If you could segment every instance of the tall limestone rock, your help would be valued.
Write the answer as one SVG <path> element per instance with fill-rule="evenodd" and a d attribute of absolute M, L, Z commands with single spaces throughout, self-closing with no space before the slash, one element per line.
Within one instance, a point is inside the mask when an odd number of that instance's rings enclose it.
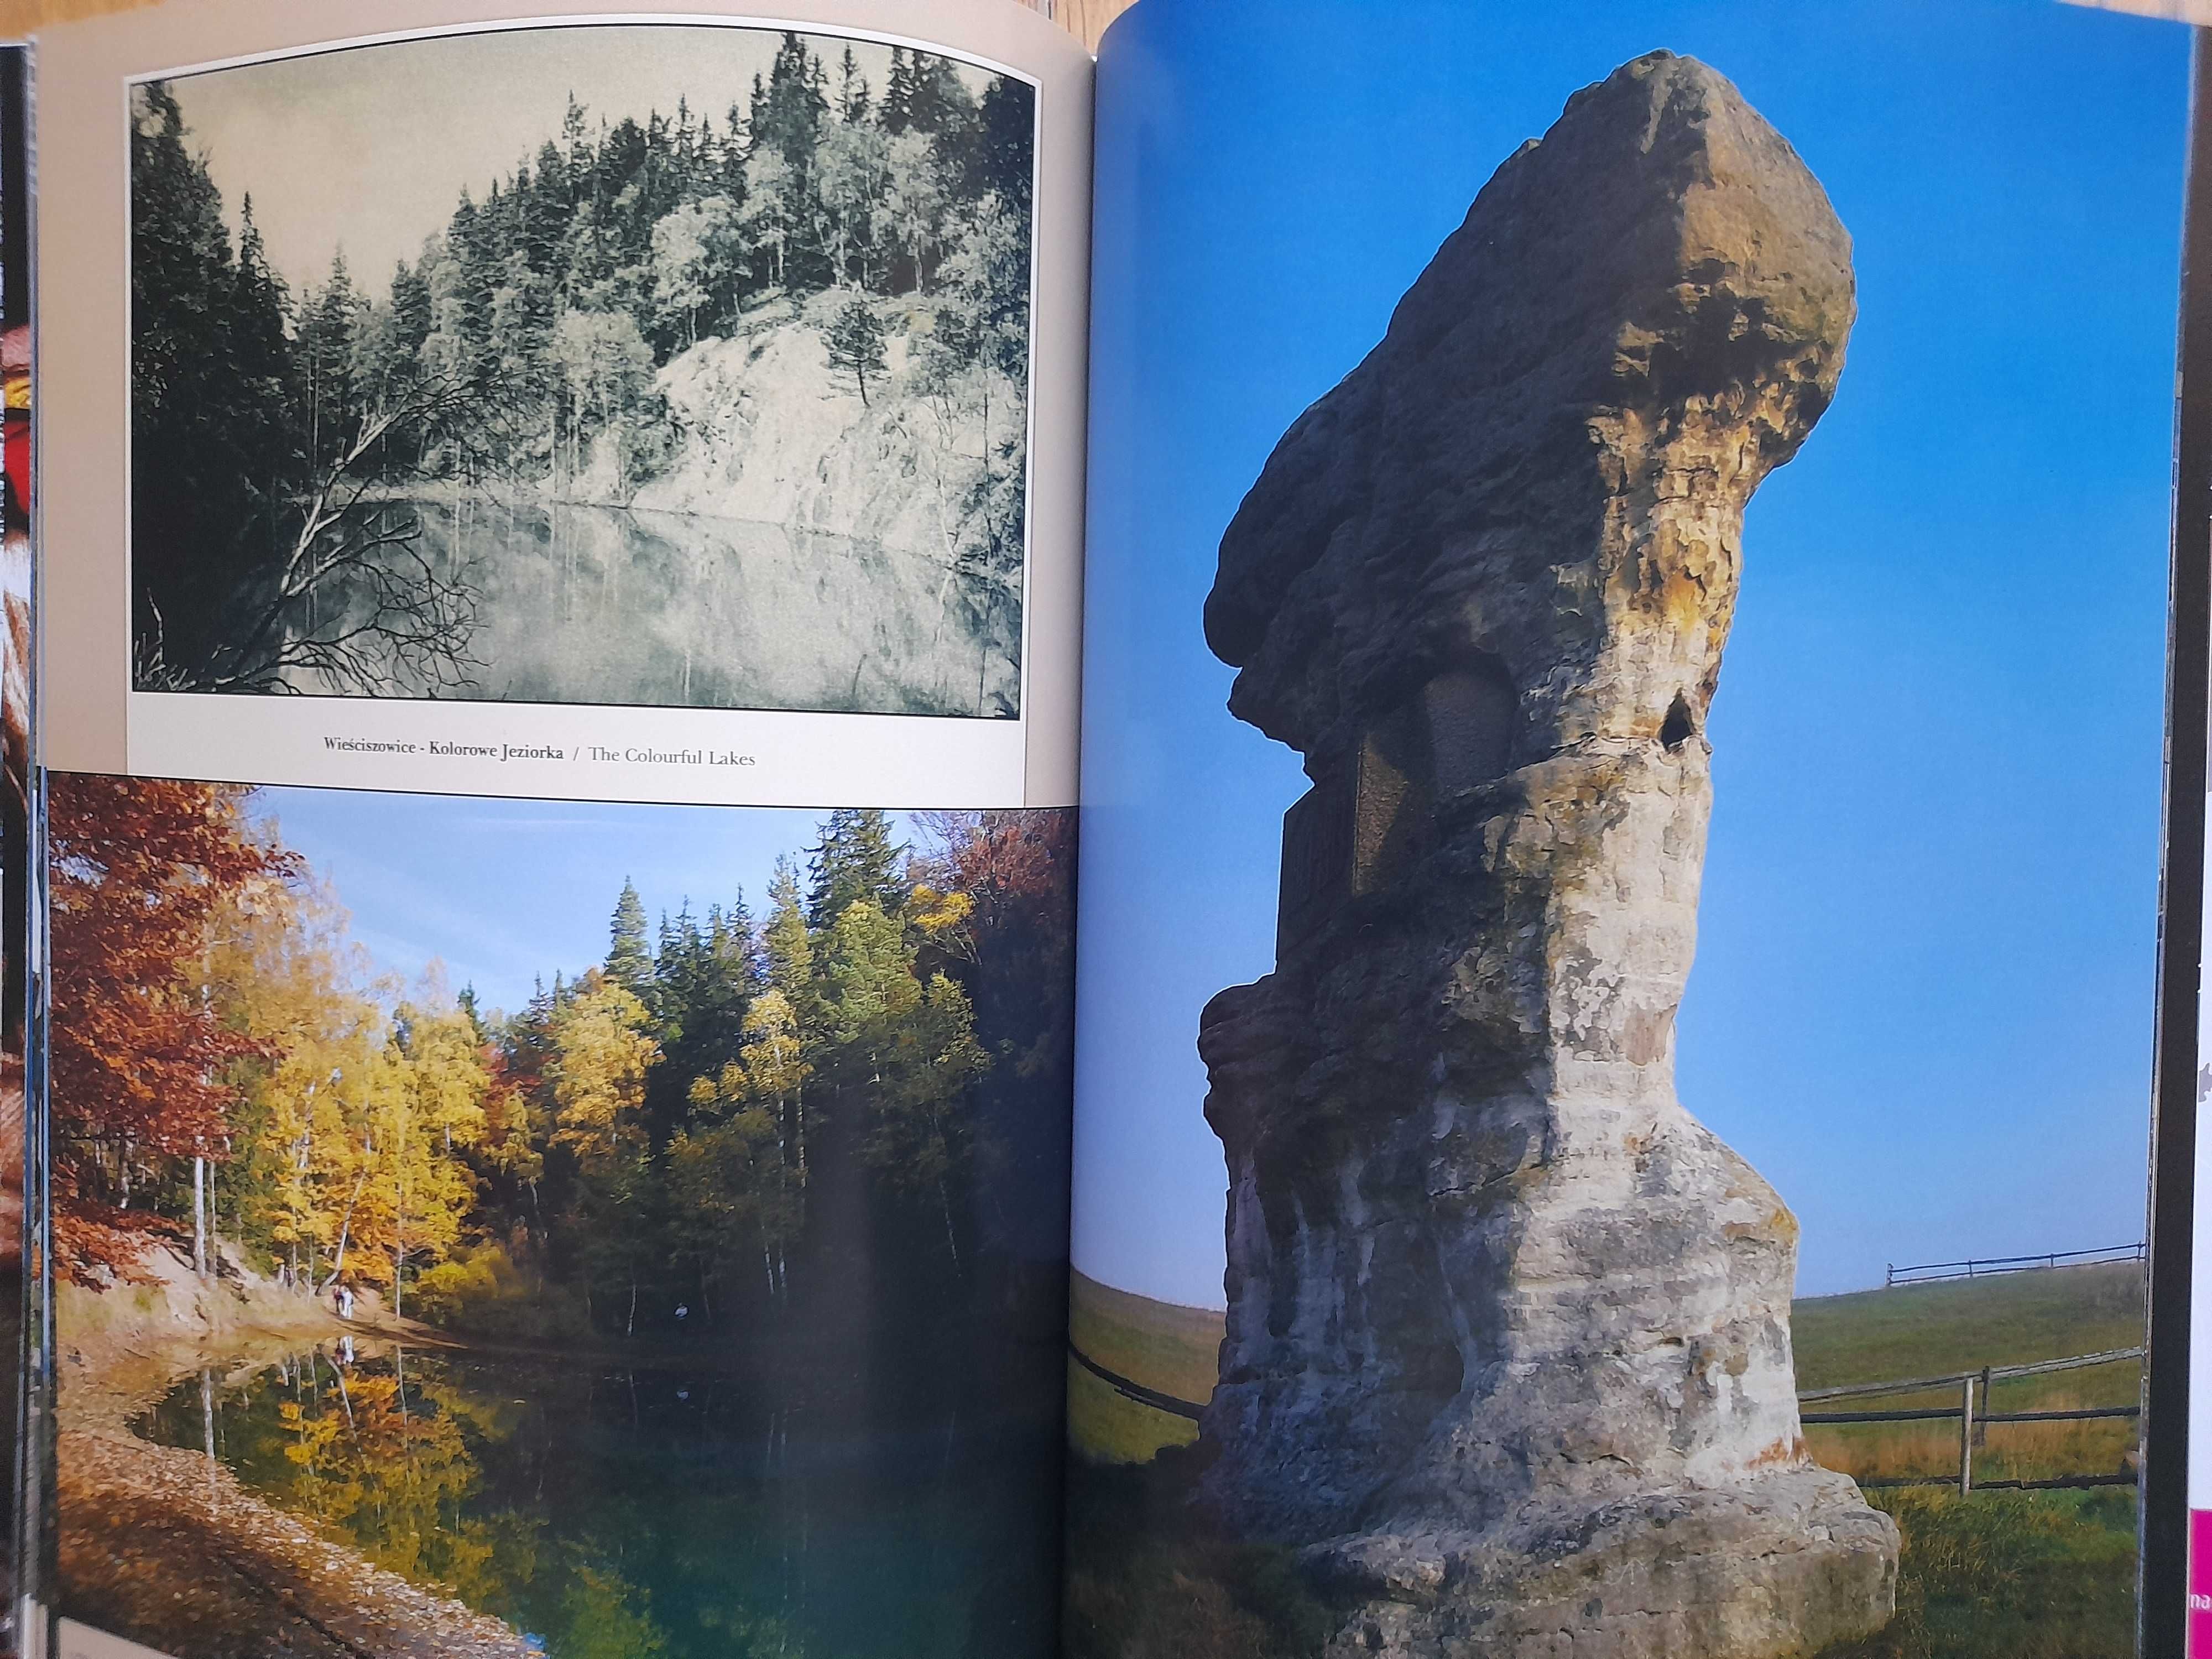
<path fill-rule="evenodd" d="M 1335 1644 L 1349 1654 L 1770 1659 L 1879 1628 L 1893 1608 L 1898 1534 L 1846 1478 L 1814 1467 L 1801 1438 L 1789 1325 L 1797 1226 L 1774 1190 L 1677 1102 L 1673 1024 L 1691 965 L 1711 789 L 1705 725 L 1739 586 L 1742 511 L 1763 477 L 1791 458 L 1833 395 L 1855 308 L 1849 240 L 1815 179 L 1728 81 L 1698 62 L 1656 52 L 1575 95 L 1552 131 L 1503 166 L 1399 307 L 1382 344 L 1285 436 L 1228 531 L 1205 619 L 1212 649 L 1237 669 L 1231 711 L 1303 754 L 1313 787 L 1285 817 L 1277 971 L 1212 1001 L 1200 1037 L 1229 1170 L 1228 1333 L 1202 1437 L 1214 1449 L 1204 1498 L 1239 1532 L 1306 1546 L 1306 1562 L 1356 1609 Z"/>

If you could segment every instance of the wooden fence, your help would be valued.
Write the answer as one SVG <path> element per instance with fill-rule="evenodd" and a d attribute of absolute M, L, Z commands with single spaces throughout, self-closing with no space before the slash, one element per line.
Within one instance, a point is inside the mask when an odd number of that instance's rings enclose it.
<path fill-rule="evenodd" d="M 2062 1267 L 2082 1267 L 2147 1261 L 2147 1245 L 2140 1243 L 2106 1249 L 1929 1264 L 1886 1267 L 1886 1285 L 1892 1288 L 1904 1285 L 1946 1282 Z"/>
<path fill-rule="evenodd" d="M 1958 1486 L 1958 1491 L 2054 1491 L 2087 1486 L 2133 1486 L 2133 1469 L 2109 1475 L 2062 1475 L 2050 1480 L 1974 1480 L 1973 1452 L 1991 1422 L 2088 1422 L 2101 1418 L 2139 1418 L 2144 1411 L 2139 1405 L 2091 1405 L 2065 1411 L 1990 1411 L 1989 1385 L 2028 1376 L 2045 1376 L 2144 1358 L 2140 1347 L 2111 1347 L 2098 1354 L 2073 1354 L 2061 1360 L 2039 1360 L 2033 1364 L 1986 1364 L 1978 1371 L 1954 1371 L 1948 1376 L 1909 1376 L 1886 1382 L 1850 1382 L 1833 1389 L 1809 1389 L 1798 1396 L 1798 1423 L 1840 1425 L 1846 1422 L 1958 1422 L 1958 1473 L 1954 1475 L 1872 1475 L 1859 1480 L 1860 1486 Z M 1181 1401 L 1105 1368 L 1070 1341 L 1067 1356 L 1122 1398 L 1195 1422 L 1206 1408 L 1195 1401 Z M 1927 1394 L 1934 1389 L 1958 1389 L 1958 1405 L 1936 1405 L 1902 1411 L 1805 1411 L 1802 1407 L 1828 1401 L 1859 1401 L 1880 1394 Z"/>
<path fill-rule="evenodd" d="M 1988 1409 L 1990 1383 L 2142 1359 L 2145 1350 L 2137 1346 L 2023 1364 L 1989 1366 L 1970 1372 L 1839 1386 L 1801 1393 L 1801 1423 L 1808 1426 L 1956 1420 L 1959 1425 L 1959 1458 L 1956 1475 L 1860 1478 L 1861 1487 L 1954 1486 L 1963 1496 L 1974 1491 L 2075 1489 L 2136 1484 L 2134 1471 L 2031 1480 L 1975 1480 L 1973 1455 L 1988 1425 L 2138 1419 L 2139 1405 L 2005 1413 Z M 1200 1419 L 1204 1407 L 1144 1386 L 1098 1364 L 1070 1341 L 1067 1352 L 1079 1365 L 1130 1401 L 1193 1421 Z M 1948 1387 L 1958 1389 L 1958 1405 L 1888 1411 L 1803 1411 L 1802 1407 L 1832 1401 L 1931 1391 Z"/>
<path fill-rule="evenodd" d="M 1083 1352 L 1070 1340 L 1067 1344 L 1068 1355 L 1082 1368 L 1109 1386 L 1123 1397 L 1165 1413 L 1178 1416 L 1194 1422 L 1200 1420 L 1205 1408 L 1201 1403 L 1185 1401 L 1145 1386 L 1103 1367 Z"/>
<path fill-rule="evenodd" d="M 1834 1400 L 1957 1388 L 1960 1403 L 1955 1406 L 1883 1412 L 1801 1411 L 1801 1422 L 1806 1425 L 1957 1420 L 1959 1426 L 1959 1461 L 1956 1476 L 1861 1478 L 1861 1487 L 1954 1486 L 1963 1495 L 1977 1490 L 2043 1490 L 2135 1485 L 2137 1478 L 2134 1471 L 2035 1480 L 1974 1480 L 1973 1454 L 1987 1425 L 2140 1418 L 2139 1405 L 2036 1412 L 1993 1413 L 1988 1409 L 1990 1383 L 2142 1358 L 2144 1349 L 2136 1346 L 2026 1364 L 1985 1367 L 1972 1372 L 1829 1388 L 1800 1394 L 1800 1406 Z"/>

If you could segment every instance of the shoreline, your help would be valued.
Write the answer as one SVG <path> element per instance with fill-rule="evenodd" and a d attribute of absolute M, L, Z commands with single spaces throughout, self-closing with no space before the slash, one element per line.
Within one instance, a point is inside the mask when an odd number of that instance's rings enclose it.
<path fill-rule="evenodd" d="M 153 1285 L 64 1286 L 58 1310 L 57 1525 L 64 1616 L 185 1659 L 542 1659 L 542 1652 L 503 1623 L 380 1567 L 251 1492 L 205 1454 L 159 1444 L 134 1433 L 131 1422 L 182 1378 L 205 1369 L 255 1370 L 307 1345 L 343 1337 L 453 1346 L 411 1322 L 361 1318 L 349 1322 L 246 1269 L 202 1284 L 166 1245 L 149 1258 Z"/>

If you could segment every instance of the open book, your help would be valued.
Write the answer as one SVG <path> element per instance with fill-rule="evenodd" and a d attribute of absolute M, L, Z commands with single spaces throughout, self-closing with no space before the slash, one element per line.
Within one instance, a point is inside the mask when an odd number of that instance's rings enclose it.
<path fill-rule="evenodd" d="M 2171 24 L 2061 6 L 1525 8 L 1142 0 L 1100 56 L 1011 0 L 782 0 L 770 11 L 609 11 L 604 0 L 169 0 L 43 29 L 30 46 L 30 377 L 35 471 L 10 427 L 12 619 L 28 615 L 37 691 L 8 829 L 29 1134 L 17 1637 L 64 1659 L 553 1655 L 553 1659 L 1944 1658 L 2183 1652 L 2188 1306 L 2212 431 L 2172 430 L 2191 36 Z M 2154 1083 L 2162 1207 L 2144 1231 Z M 2160 789 L 2169 618 L 2174 734 Z"/>

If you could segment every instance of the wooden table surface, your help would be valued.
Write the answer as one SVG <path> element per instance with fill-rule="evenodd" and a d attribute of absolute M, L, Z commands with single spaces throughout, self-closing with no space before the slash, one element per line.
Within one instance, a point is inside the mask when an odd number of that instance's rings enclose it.
<path fill-rule="evenodd" d="M 0 40 L 21 39 L 45 23 L 134 8 L 157 0 L 0 0 Z M 1035 9 L 1053 10 L 1060 21 L 1095 52 L 1100 37 L 1108 23 L 1134 0 L 1058 0 L 1050 7 L 1040 3 Z M 1015 0 L 977 0 L 977 3 L 1012 3 Z"/>
<path fill-rule="evenodd" d="M 1117 15 L 1133 3 L 1134 0 L 1057 0 L 1054 10 L 1059 21 L 1084 40 L 1094 54 L 1105 27 Z M 2212 0 L 2205 0 L 2206 4 L 2212 5 Z"/>

